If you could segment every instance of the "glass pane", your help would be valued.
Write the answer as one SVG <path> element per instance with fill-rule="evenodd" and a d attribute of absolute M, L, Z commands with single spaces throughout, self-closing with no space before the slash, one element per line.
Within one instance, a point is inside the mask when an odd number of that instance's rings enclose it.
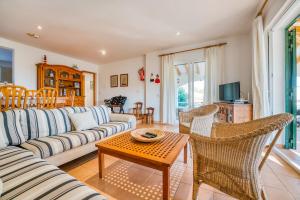
<path fill-rule="evenodd" d="M 0 82 L 3 82 L 12 83 L 13 80 L 12 79 L 13 55 L 13 51 L 12 49 L 2 48 L 0 46 Z"/>
<path fill-rule="evenodd" d="M 55 83 L 56 75 L 55 71 L 51 69 L 45 69 L 44 74 L 44 86 L 47 87 L 57 87 L 54 85 L 56 85 Z"/>
<path fill-rule="evenodd" d="M 199 63 L 195 63 L 194 66 L 194 74 L 193 72 L 194 77 L 194 81 L 193 86 L 194 86 L 193 91 L 193 107 L 198 107 L 202 105 L 203 105 L 204 99 L 204 95 L 205 77 L 205 62 L 201 62 Z"/>
<path fill-rule="evenodd" d="M 189 82 L 188 69 L 188 65 L 179 65 L 174 67 L 176 67 L 177 92 L 177 96 L 178 106 L 177 104 L 178 111 L 182 111 L 187 109 L 189 106 L 189 93 L 188 95 L 189 87 Z"/>
<path fill-rule="evenodd" d="M 64 78 L 67 79 L 69 78 L 69 73 L 64 71 L 60 72 L 60 78 Z"/>

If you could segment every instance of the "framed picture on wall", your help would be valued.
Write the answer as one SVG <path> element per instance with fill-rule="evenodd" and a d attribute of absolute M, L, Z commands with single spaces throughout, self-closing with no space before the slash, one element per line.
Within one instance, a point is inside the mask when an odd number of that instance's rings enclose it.
<path fill-rule="evenodd" d="M 118 75 L 111 75 L 110 78 L 110 83 L 111 87 L 118 87 Z"/>
<path fill-rule="evenodd" d="M 128 87 L 128 74 L 120 74 L 120 87 Z"/>

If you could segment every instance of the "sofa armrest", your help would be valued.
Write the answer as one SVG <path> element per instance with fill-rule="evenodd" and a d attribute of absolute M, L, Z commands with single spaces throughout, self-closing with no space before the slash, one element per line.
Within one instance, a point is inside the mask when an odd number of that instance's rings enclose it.
<path fill-rule="evenodd" d="M 136 117 L 134 115 L 122 114 L 111 113 L 110 116 L 110 121 L 113 122 L 127 122 L 131 124 L 131 129 L 135 129 L 136 127 Z"/>

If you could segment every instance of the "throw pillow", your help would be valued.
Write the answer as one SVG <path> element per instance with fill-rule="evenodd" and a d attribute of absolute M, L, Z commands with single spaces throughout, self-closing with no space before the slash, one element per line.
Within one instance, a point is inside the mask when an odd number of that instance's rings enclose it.
<path fill-rule="evenodd" d="M 89 112 L 77 113 L 75 113 L 69 114 L 70 119 L 73 124 L 76 131 L 80 131 L 89 129 L 97 127 L 98 125 L 95 120 L 91 111 L 87 111 Z"/>

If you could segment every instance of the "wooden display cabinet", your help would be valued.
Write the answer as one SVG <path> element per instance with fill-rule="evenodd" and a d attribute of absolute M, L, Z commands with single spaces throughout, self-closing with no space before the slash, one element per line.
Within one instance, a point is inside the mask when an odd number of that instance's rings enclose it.
<path fill-rule="evenodd" d="M 227 103 L 222 102 L 218 103 L 214 103 L 219 106 L 219 111 L 217 114 L 219 122 L 238 123 L 246 122 L 249 121 L 253 120 L 253 105 L 251 104 L 241 104 Z"/>
<path fill-rule="evenodd" d="M 69 94 L 71 90 L 75 91 L 74 107 L 75 106 L 83 106 L 85 105 L 84 98 L 84 77 L 83 72 L 80 71 L 70 67 L 62 65 L 51 65 L 40 63 L 38 64 L 37 65 L 37 81 L 38 89 L 39 89 L 43 87 L 49 87 L 56 88 L 58 92 L 58 95 L 60 100 L 66 98 L 67 94 Z"/>

